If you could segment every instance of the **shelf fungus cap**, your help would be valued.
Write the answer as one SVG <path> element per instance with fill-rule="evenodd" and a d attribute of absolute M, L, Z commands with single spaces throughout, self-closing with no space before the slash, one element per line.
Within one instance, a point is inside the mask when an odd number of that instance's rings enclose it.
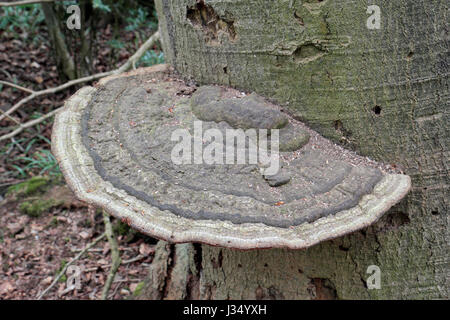
<path fill-rule="evenodd" d="M 188 85 L 176 77 L 166 65 L 160 65 L 102 79 L 96 87 L 84 87 L 66 101 L 64 108 L 57 114 L 53 131 L 52 148 L 68 184 L 79 198 L 103 209 L 145 234 L 172 242 L 196 242 L 219 246 L 243 249 L 284 247 L 296 249 L 309 247 L 322 241 L 338 237 L 370 225 L 407 194 L 411 186 L 409 177 L 336 145 L 286 114 L 277 106 L 255 94 L 246 94 L 230 88 L 215 86 L 196 87 Z"/>

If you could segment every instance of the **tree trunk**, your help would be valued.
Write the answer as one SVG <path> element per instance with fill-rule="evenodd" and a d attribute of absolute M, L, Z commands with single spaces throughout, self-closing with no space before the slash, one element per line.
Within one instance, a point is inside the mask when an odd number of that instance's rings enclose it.
<path fill-rule="evenodd" d="M 78 76 L 79 78 L 87 76 L 94 73 L 94 65 L 92 55 L 93 44 L 95 40 L 95 33 L 93 29 L 96 26 L 93 22 L 96 18 L 93 11 L 92 2 L 89 0 L 80 0 L 81 22 L 81 28 L 80 32 L 81 42 L 81 46 L 79 52 L 79 69 Z"/>
<path fill-rule="evenodd" d="M 50 37 L 58 70 L 60 78 L 63 80 L 71 80 L 76 79 L 76 67 L 72 57 L 67 46 L 64 35 L 60 27 L 60 22 L 57 15 L 55 11 L 52 3 L 43 3 L 41 4 L 44 14 L 46 23 Z"/>
<path fill-rule="evenodd" d="M 377 160 L 397 165 L 413 179 L 413 191 L 376 224 L 359 232 L 317 245 L 307 250 L 265 250 L 241 251 L 196 244 L 171 245 L 160 241 L 142 297 L 146 298 L 257 299 L 396 299 L 449 298 L 449 230 L 448 211 L 449 157 L 448 60 L 447 0 L 357 0 L 296 0 L 274 1 L 238 0 L 234 1 L 156 0 L 166 59 L 186 78 L 191 78 L 201 84 L 214 83 L 229 85 L 243 90 L 254 91 L 275 101 L 296 117 L 326 137 Z M 381 7 L 381 27 L 373 30 L 367 27 L 369 4 Z M 381 289 L 369 289 L 367 269 L 372 264 L 381 269 Z"/>

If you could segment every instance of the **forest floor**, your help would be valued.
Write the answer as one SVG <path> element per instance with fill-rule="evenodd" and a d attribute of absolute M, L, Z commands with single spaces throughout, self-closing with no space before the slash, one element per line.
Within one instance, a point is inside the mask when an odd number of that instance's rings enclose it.
<path fill-rule="evenodd" d="M 36 299 L 37 295 L 50 285 L 57 273 L 85 247 L 104 231 L 102 213 L 77 200 L 64 183 L 55 159 L 50 152 L 50 142 L 52 123 L 51 119 L 5 142 L 0 142 L 0 299 Z M 0 30 L 0 80 L 11 82 L 33 90 L 40 90 L 61 85 L 48 41 L 36 41 L 25 35 L 17 37 Z M 155 240 L 131 230 L 119 221 L 113 220 L 114 228 L 117 233 L 122 262 L 111 288 L 108 299 L 129 299 L 139 287 L 153 258 Z M 72 272 L 79 271 L 80 288 L 73 290 L 66 290 L 74 278 L 67 273 L 42 299 L 99 299 L 109 271 L 111 260 L 108 242 L 105 238 L 74 264 Z M 135 51 L 135 33 L 122 31 L 119 40 L 127 45 L 120 48 L 112 49 L 110 41 L 113 37 L 110 25 L 99 33 L 96 45 L 98 54 L 94 64 L 95 72 L 102 72 L 114 69 L 127 60 Z M 13 114 L 13 118 L 22 123 L 38 117 L 63 105 L 65 100 L 79 88 L 74 87 L 56 94 L 40 97 L 28 103 Z M 0 110 L 5 111 L 29 93 L 0 84 Z M 45 187 L 36 194 L 30 194 L 24 197 L 8 191 L 17 184 L 40 178 L 42 175 Z M 44 209 L 36 212 L 25 207 L 37 199 L 48 200 Z M 0 135 L 10 132 L 15 123 L 8 118 L 0 122 Z M 40 31 L 41 39 L 48 39 L 45 29 Z"/>
<path fill-rule="evenodd" d="M 31 200 L 9 196 L 0 204 L 0 226 L 3 236 L 0 242 L 0 299 L 34 299 L 49 286 L 61 269 L 69 262 L 87 245 L 104 232 L 102 212 L 77 200 L 65 184 L 51 186 L 47 194 L 39 195 L 34 198 L 49 199 L 47 195 L 59 202 L 53 207 L 44 210 L 37 215 L 24 208 L 24 204 L 28 204 Z M 130 298 L 146 275 L 148 267 L 153 257 L 155 240 L 132 231 L 120 222 L 116 220 L 114 226 L 118 240 L 122 262 L 110 291 L 109 298 L 116 299 Z M 99 299 L 111 264 L 109 241 L 105 238 L 74 263 L 73 272 L 79 271 L 80 288 L 76 290 L 65 290 L 74 283 L 69 272 L 61 278 L 43 299 Z"/>

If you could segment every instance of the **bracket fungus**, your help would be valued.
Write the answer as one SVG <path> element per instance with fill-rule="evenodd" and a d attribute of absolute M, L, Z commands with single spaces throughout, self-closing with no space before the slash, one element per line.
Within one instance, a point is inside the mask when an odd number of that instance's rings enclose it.
<path fill-rule="evenodd" d="M 255 94 L 247 95 L 234 89 L 216 86 L 197 87 L 188 85 L 173 74 L 169 67 L 160 65 L 125 74 L 102 79 L 96 87 L 84 87 L 67 101 L 62 111 L 57 114 L 53 134 L 52 149 L 59 162 L 67 182 L 79 198 L 102 208 L 145 234 L 172 242 L 196 242 L 241 249 L 271 248 L 275 247 L 306 248 L 322 241 L 340 236 L 370 225 L 407 194 L 410 188 L 410 178 L 388 167 L 362 157 L 331 142 L 285 113 L 277 106 Z M 228 139 L 228 131 L 241 133 L 254 129 L 265 133 L 270 141 L 265 151 L 278 156 L 278 170 L 270 173 L 261 161 L 251 162 L 216 161 L 231 148 L 234 161 L 240 151 L 247 152 L 245 159 L 250 160 L 251 139 L 259 143 L 263 136 L 250 137 L 239 150 L 238 139 Z M 178 161 L 174 161 L 174 150 L 180 147 L 181 141 L 174 138 L 174 132 L 189 134 L 184 145 L 190 151 Z M 209 151 L 215 161 L 207 161 L 203 158 Z M 194 132 L 199 122 L 203 131 L 199 134 Z M 279 141 L 272 140 L 275 131 Z"/>

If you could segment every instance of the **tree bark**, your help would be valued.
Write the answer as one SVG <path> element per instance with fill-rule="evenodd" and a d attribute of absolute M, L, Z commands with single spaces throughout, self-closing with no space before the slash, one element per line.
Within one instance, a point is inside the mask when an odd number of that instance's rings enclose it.
<path fill-rule="evenodd" d="M 275 101 L 296 117 L 326 137 L 379 161 L 395 164 L 412 177 L 413 189 L 407 197 L 376 224 L 359 232 L 317 245 L 307 250 L 265 250 L 241 251 L 196 244 L 170 245 L 161 241 L 142 298 L 260 299 L 401 299 L 448 298 L 450 277 L 448 201 L 449 197 L 449 115 L 447 2 L 443 0 L 375 0 L 371 1 L 319 0 L 262 1 L 252 0 L 226 1 L 156 0 L 165 57 L 185 78 L 191 78 L 201 84 L 216 83 L 256 92 Z M 366 22 L 370 15 L 366 12 L 369 5 L 378 5 L 381 9 L 381 29 L 368 30 Z M 372 264 L 381 269 L 381 289 L 368 289 L 366 270 Z"/>
<path fill-rule="evenodd" d="M 60 22 L 55 11 L 52 3 L 43 3 L 41 4 L 44 14 L 46 23 L 50 37 L 58 70 L 60 77 L 64 80 L 73 80 L 77 78 L 76 66 L 70 53 L 65 40 L 65 37 L 60 27 Z"/>
<path fill-rule="evenodd" d="M 93 44 L 95 40 L 95 30 L 94 32 L 95 25 L 92 20 L 96 19 L 93 11 L 92 2 L 89 0 L 80 0 L 81 22 L 81 28 L 80 32 L 81 40 L 81 47 L 79 53 L 79 70 L 78 77 L 84 77 L 94 73 L 94 67 L 93 63 L 92 54 Z"/>

